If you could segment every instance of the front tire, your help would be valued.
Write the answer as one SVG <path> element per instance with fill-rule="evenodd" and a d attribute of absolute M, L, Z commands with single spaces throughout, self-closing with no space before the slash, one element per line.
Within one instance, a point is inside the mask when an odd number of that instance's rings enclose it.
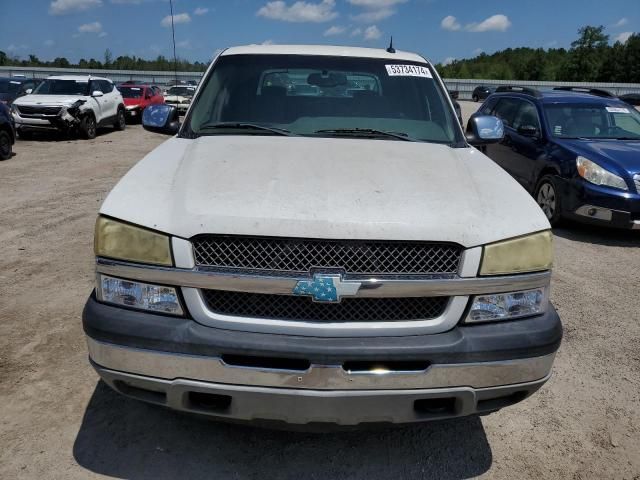
<path fill-rule="evenodd" d="M 11 137 L 8 132 L 2 130 L 0 133 L 0 160 L 5 160 L 9 159 L 12 155 L 12 144 Z"/>
<path fill-rule="evenodd" d="M 125 114 L 124 110 L 121 107 L 118 111 L 116 120 L 114 124 L 114 129 L 117 131 L 121 131 L 125 130 L 126 126 L 126 121 Z"/>
<path fill-rule="evenodd" d="M 558 226 L 560 224 L 562 217 L 562 209 L 561 200 L 555 179 L 552 175 L 544 175 L 539 181 L 536 187 L 534 197 L 536 201 L 549 221 L 552 227 Z"/>
<path fill-rule="evenodd" d="M 97 130 L 97 126 L 95 118 L 91 115 L 85 115 L 80 123 L 79 130 L 80 134 L 83 139 L 91 140 L 96 138 Z"/>

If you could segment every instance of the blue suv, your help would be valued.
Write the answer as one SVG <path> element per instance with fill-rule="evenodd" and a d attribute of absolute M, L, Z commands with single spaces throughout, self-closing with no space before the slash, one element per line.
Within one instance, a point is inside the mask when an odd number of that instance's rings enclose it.
<path fill-rule="evenodd" d="M 625 228 L 640 229 L 640 113 L 631 106 L 603 90 L 562 87 L 547 91 L 518 87 L 505 86 L 497 89 L 478 110 L 478 114 L 494 115 L 504 120 L 505 136 L 502 142 L 484 147 L 485 153 L 523 185 L 535 198 L 552 225 L 557 225 L 564 217 L 594 224 Z"/>

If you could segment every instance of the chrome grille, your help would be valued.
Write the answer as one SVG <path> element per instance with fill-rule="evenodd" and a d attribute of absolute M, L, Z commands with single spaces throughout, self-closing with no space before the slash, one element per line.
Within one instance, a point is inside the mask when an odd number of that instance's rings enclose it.
<path fill-rule="evenodd" d="M 56 106 L 34 106 L 20 105 L 22 106 L 15 105 L 20 114 L 31 115 L 54 115 L 52 116 L 58 115 L 62 107 Z"/>
<path fill-rule="evenodd" d="M 210 311 L 223 315 L 254 318 L 319 322 L 361 322 L 406 321 L 437 318 L 443 314 L 449 301 L 450 297 L 365 298 L 345 298 L 339 303 L 317 303 L 306 297 L 211 290 L 202 290 L 203 298 Z"/>
<path fill-rule="evenodd" d="M 635 187 L 636 185 L 636 190 L 639 194 L 640 192 L 640 174 L 636 174 L 634 177 Z"/>
<path fill-rule="evenodd" d="M 192 239 L 196 264 L 200 266 L 276 272 L 285 272 L 295 274 L 307 274 L 314 269 L 342 269 L 348 274 L 396 275 L 417 274 L 457 274 L 462 248 L 456 245 L 419 242 L 400 242 L 353 240 L 333 240 L 201 235 Z"/>

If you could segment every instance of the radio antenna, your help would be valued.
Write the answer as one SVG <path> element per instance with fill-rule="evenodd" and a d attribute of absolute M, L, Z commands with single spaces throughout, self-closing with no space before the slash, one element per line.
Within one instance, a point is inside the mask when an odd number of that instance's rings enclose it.
<path fill-rule="evenodd" d="M 396 51 L 394 47 L 393 46 L 393 38 L 391 35 L 389 47 L 385 50 L 389 53 L 396 53 Z"/>
<path fill-rule="evenodd" d="M 170 5 L 171 21 L 172 35 L 173 49 L 174 65 L 174 69 L 175 85 L 178 85 L 177 66 L 176 46 L 175 37 L 174 17 L 173 10 L 173 1 L 169 0 Z"/>

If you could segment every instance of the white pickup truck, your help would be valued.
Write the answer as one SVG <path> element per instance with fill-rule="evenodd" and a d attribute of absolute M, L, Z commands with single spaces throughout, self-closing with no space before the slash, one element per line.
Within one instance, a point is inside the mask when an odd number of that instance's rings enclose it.
<path fill-rule="evenodd" d="M 406 423 L 492 412 L 526 399 L 547 381 L 562 335 L 562 325 L 549 299 L 553 241 L 548 221 L 532 198 L 510 176 L 472 146 L 501 140 L 504 126 L 496 117 L 474 116 L 464 133 L 440 77 L 429 62 L 419 55 L 397 51 L 345 47 L 272 45 L 229 48 L 219 55 L 206 73 L 182 125 L 173 106 L 162 105 L 146 108 L 142 124 L 149 130 L 174 135 L 133 167 L 108 195 L 97 220 L 95 236 L 97 284 L 84 309 L 83 320 L 92 364 L 106 383 L 124 395 L 181 410 L 244 421 L 352 425 L 383 422 Z"/>

